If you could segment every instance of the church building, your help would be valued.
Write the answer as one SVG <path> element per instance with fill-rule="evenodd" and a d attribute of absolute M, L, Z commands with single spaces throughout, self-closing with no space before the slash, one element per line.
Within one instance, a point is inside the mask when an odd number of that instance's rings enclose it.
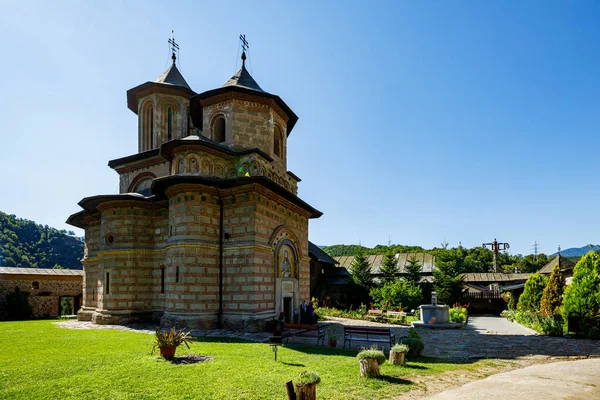
<path fill-rule="evenodd" d="M 127 106 L 138 118 L 138 153 L 109 161 L 108 165 L 119 174 L 119 194 L 99 195 L 84 198 L 78 204 L 83 210 L 70 216 L 67 223 L 85 230 L 83 302 L 77 319 L 101 324 L 111 324 L 141 321 L 160 321 L 163 326 L 185 326 L 192 328 L 225 327 L 249 331 L 259 330 L 282 311 L 289 322 L 303 300 L 310 300 L 310 276 L 308 222 L 323 215 L 297 196 L 299 178 L 287 169 L 287 144 L 298 117 L 280 97 L 263 90 L 246 69 L 244 50 L 241 69 L 221 87 L 197 94 L 188 84 L 176 66 L 176 55 L 173 47 L 172 65 L 153 82 L 146 82 L 127 91 Z"/>

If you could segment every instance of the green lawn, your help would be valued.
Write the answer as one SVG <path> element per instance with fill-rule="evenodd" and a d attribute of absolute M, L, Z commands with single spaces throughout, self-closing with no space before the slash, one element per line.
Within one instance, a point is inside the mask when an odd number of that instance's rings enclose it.
<path fill-rule="evenodd" d="M 464 364 L 451 364 L 423 357 L 405 367 L 382 364 L 382 379 L 360 379 L 356 351 L 291 345 L 280 349 L 277 363 L 273 359 L 273 353 L 270 346 L 251 342 L 204 339 L 193 344 L 190 351 L 185 346 L 178 348 L 178 354 L 195 353 L 214 357 L 213 361 L 188 365 L 176 365 L 150 354 L 153 336 L 139 333 L 102 330 L 73 330 L 56 327 L 51 321 L 28 321 L 24 322 L 0 322 L 0 399 L 239 399 L 287 399 L 283 384 L 305 370 L 319 372 L 322 381 L 317 390 L 318 397 L 329 399 L 378 399 L 389 398 L 416 387 L 411 381 L 419 376 L 439 374 L 449 370 L 474 370 L 483 365 L 489 365 L 491 360 Z"/>

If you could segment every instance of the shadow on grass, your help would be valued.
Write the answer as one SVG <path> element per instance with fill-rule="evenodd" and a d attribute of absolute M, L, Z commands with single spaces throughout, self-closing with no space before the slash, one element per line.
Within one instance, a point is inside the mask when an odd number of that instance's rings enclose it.
<path fill-rule="evenodd" d="M 380 375 L 382 376 L 371 378 L 368 379 L 373 379 L 387 382 L 393 384 L 408 385 L 412 385 L 415 383 L 414 382 L 397 377 L 390 376 L 384 375 Z"/>
<path fill-rule="evenodd" d="M 296 363 L 290 363 L 281 361 L 280 363 L 288 366 L 302 367 L 306 367 L 305 366 L 304 364 Z"/>

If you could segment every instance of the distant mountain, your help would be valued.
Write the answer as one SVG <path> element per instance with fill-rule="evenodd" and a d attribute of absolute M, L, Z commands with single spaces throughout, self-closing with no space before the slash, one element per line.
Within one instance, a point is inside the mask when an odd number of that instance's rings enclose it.
<path fill-rule="evenodd" d="M 14 215 L 10 215 L 0 212 L 0 267 L 45 268 L 52 268 L 56 266 L 67 269 L 83 269 L 80 260 L 83 256 L 84 243 L 81 238 L 76 237 L 73 231 L 60 230 L 44 225 L 40 225 L 28 220 L 18 218 Z"/>
<path fill-rule="evenodd" d="M 561 255 L 568 258 L 573 257 L 580 257 L 584 255 L 590 251 L 596 251 L 600 250 L 600 246 L 596 245 L 591 247 L 587 245 L 579 248 L 570 248 L 562 250 L 561 251 Z M 550 256 L 553 257 L 555 256 L 559 253 L 555 253 Z"/>

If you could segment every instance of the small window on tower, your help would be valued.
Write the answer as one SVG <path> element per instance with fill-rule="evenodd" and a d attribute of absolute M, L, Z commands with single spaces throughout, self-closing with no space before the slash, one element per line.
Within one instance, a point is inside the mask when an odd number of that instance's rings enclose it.
<path fill-rule="evenodd" d="M 169 107 L 167 111 L 167 132 L 168 140 L 172 140 L 172 130 L 173 116 L 173 112 L 172 108 Z"/>
<path fill-rule="evenodd" d="M 274 135 L 274 153 L 276 156 L 281 158 L 282 154 L 282 136 L 281 131 L 279 127 L 275 126 Z"/>
<path fill-rule="evenodd" d="M 218 143 L 222 143 L 226 141 L 225 134 L 225 118 L 222 116 L 218 116 L 218 117 L 214 119 L 211 129 L 212 135 L 212 139 L 213 141 Z"/>

